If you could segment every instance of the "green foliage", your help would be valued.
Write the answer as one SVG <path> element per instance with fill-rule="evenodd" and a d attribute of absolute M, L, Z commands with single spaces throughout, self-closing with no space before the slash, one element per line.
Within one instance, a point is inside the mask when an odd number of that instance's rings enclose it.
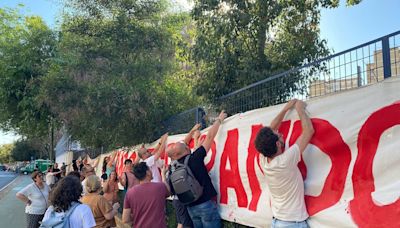
<path fill-rule="evenodd" d="M 52 31 L 48 28 L 40 17 L 33 16 L 25 17 L 20 16 L 17 10 L 7 9 L 0 9 L 0 111 L 0 127 L 6 130 L 14 129 L 20 135 L 36 137 L 45 137 L 48 133 L 48 124 L 51 114 L 47 106 L 38 101 L 37 98 L 41 85 L 41 78 L 46 74 L 49 61 L 54 52 L 55 37 Z"/>
<path fill-rule="evenodd" d="M 32 156 L 35 159 L 40 158 L 40 153 L 35 147 L 32 143 L 27 140 L 21 139 L 23 140 L 18 140 L 14 145 L 13 150 L 12 148 L 11 154 L 12 158 L 16 161 L 30 161 Z"/>
<path fill-rule="evenodd" d="M 98 0 L 82 1 L 67 1 L 69 15 L 65 15 L 61 29 L 59 42 L 57 46 L 57 54 L 53 60 L 48 74 L 42 81 L 40 100 L 48 106 L 60 119 L 74 138 L 80 140 L 84 145 L 95 147 L 104 146 L 109 147 L 130 145 L 154 139 L 154 133 L 162 120 L 171 115 L 191 107 L 194 103 L 190 97 L 190 86 L 185 86 L 186 82 L 177 80 L 182 73 L 178 62 L 182 54 L 178 54 L 176 43 L 181 42 L 178 27 L 186 20 L 168 12 L 164 1 L 102 1 Z"/>
<path fill-rule="evenodd" d="M 5 145 L 0 145 L 0 163 L 8 163 L 12 161 L 13 161 L 11 154 L 12 151 L 14 147 L 14 144 L 3 144 Z"/>
<path fill-rule="evenodd" d="M 326 41 L 319 38 L 320 7 L 338 7 L 339 0 L 299 1 L 251 0 L 215 0 L 213 1 L 194 1 L 194 7 L 192 13 L 197 29 L 193 51 L 193 57 L 197 65 L 196 73 L 199 78 L 197 86 L 197 93 L 205 96 L 211 101 L 223 95 L 241 88 L 247 85 L 278 73 L 325 56 L 329 53 L 326 47 Z M 271 95 L 281 99 L 301 89 L 296 83 L 306 79 L 308 75 L 291 75 L 291 81 L 283 86 L 277 85 L 276 87 L 284 87 L 284 90 L 276 91 Z M 360 1 L 347 1 L 348 4 L 356 4 Z"/>

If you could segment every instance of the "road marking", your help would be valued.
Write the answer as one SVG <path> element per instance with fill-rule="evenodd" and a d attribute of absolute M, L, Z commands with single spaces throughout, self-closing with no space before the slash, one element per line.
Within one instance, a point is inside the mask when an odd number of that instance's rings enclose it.
<path fill-rule="evenodd" d="M 2 191 L 15 181 L 16 181 L 17 177 L 16 179 L 17 175 L 12 181 L 2 188 L 0 189 L 0 193 Z"/>

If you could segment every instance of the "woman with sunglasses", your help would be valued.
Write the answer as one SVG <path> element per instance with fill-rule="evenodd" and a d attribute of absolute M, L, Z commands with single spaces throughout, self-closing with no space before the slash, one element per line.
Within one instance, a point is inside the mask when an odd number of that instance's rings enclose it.
<path fill-rule="evenodd" d="M 39 221 L 41 221 L 47 208 L 49 205 L 48 201 L 48 197 L 50 189 L 48 185 L 43 181 L 43 174 L 39 171 L 34 171 L 31 176 L 33 182 L 18 192 L 16 195 L 17 198 L 26 204 L 25 210 L 27 222 L 27 228 L 36 228 L 40 226 Z"/>

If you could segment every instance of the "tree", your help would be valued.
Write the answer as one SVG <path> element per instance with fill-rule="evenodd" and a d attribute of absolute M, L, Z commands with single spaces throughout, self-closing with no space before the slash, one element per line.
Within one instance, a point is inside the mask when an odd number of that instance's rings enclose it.
<path fill-rule="evenodd" d="M 11 155 L 12 149 L 13 151 L 14 145 L 12 144 L 3 144 L 5 145 L 0 145 L 0 163 L 8 163 L 12 161 L 13 160 Z"/>
<path fill-rule="evenodd" d="M 47 106 L 36 99 L 41 86 L 41 80 L 48 70 L 49 59 L 53 56 L 56 39 L 52 31 L 48 28 L 40 17 L 34 16 L 24 17 L 19 14 L 17 9 L 9 9 L 0 9 L 0 115 L 0 128 L 7 130 L 13 130 L 21 135 L 39 138 L 44 138 L 48 136 L 49 128 L 49 124 L 52 114 Z"/>
<path fill-rule="evenodd" d="M 177 70 L 175 42 L 173 35 L 176 30 L 171 21 L 164 1 L 145 1 L 123 0 L 113 1 L 91 0 L 69 0 L 66 5 L 68 14 L 64 16 L 57 47 L 57 54 L 52 60 L 49 72 L 43 80 L 39 99 L 55 113 L 74 139 L 80 140 L 85 146 L 96 147 L 104 146 L 109 147 L 130 145 L 154 139 L 154 133 L 159 126 L 161 121 L 172 114 L 186 109 L 193 103 L 191 98 L 185 90 L 179 87 L 179 81 L 174 80 Z"/>
<path fill-rule="evenodd" d="M 197 86 L 197 93 L 213 101 L 220 96 L 236 90 L 252 83 L 292 68 L 328 55 L 329 51 L 326 47 L 326 41 L 319 38 L 319 23 L 321 7 L 337 7 L 340 0 L 292 1 L 260 0 L 251 1 L 247 0 L 215 0 L 211 1 L 194 1 L 194 7 L 192 13 L 197 29 L 193 54 L 194 61 L 197 63 L 196 74 L 199 78 Z M 297 82 L 307 79 L 307 74 L 298 74 L 291 76 L 291 81 L 283 85 L 277 85 L 275 91 L 271 91 L 274 102 L 284 99 L 295 92 L 303 93 L 302 88 Z M 347 0 L 348 5 L 358 4 L 361 0 Z"/>
<path fill-rule="evenodd" d="M 12 158 L 16 161 L 29 161 L 32 159 L 30 158 L 36 159 L 40 158 L 40 153 L 29 141 L 25 139 L 21 139 L 16 142 L 11 152 L 11 154 Z"/>

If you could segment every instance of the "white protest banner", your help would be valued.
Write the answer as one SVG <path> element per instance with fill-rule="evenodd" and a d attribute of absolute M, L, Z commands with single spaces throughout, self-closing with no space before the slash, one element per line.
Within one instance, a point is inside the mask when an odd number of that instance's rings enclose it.
<path fill-rule="evenodd" d="M 308 222 L 311 227 L 400 227 L 400 82 L 400 78 L 395 77 L 377 84 L 358 89 L 343 92 L 307 101 L 307 110 L 311 116 L 315 132 L 310 144 L 303 154 L 303 160 L 298 164 L 305 180 L 305 198 L 310 218 Z M 259 155 L 254 148 L 253 141 L 259 129 L 263 126 L 268 126 L 284 105 L 279 105 L 235 115 L 225 120 L 205 161 L 214 185 L 218 193 L 218 199 L 221 217 L 226 220 L 254 227 L 267 227 L 271 225 L 272 216 L 267 186 L 264 176 L 259 166 Z M 288 146 L 293 144 L 301 132 L 301 126 L 296 111 L 292 110 L 286 117 L 280 129 Z M 119 151 L 118 156 L 118 173 L 122 172 L 124 158 L 135 159 L 135 153 Z M 176 135 L 168 137 L 168 145 L 183 139 L 185 135 Z M 207 129 L 202 132 L 203 138 L 207 133 Z"/>

